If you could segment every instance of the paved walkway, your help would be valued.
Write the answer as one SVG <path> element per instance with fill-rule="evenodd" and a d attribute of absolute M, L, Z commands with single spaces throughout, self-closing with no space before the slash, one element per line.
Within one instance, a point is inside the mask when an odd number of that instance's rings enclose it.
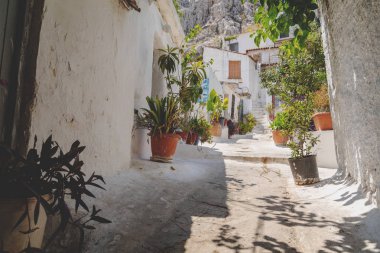
<path fill-rule="evenodd" d="M 281 163 L 289 154 L 289 149 L 275 147 L 267 136 L 245 136 L 201 148 L 187 145 L 180 146 L 173 164 L 163 164 L 146 161 L 135 161 L 133 167 L 128 172 L 119 174 L 112 179 L 112 188 L 102 194 L 107 195 L 109 200 L 101 204 L 102 209 L 107 211 L 107 217 L 113 217 L 113 223 L 92 234 L 91 243 L 84 252 L 181 253 L 278 252 L 380 252 L 380 215 L 378 210 L 366 202 L 366 198 L 360 195 L 355 184 L 349 184 L 338 176 L 334 176 L 336 170 L 320 169 L 321 176 L 324 180 L 316 185 L 304 187 L 294 186 L 288 165 Z M 275 158 L 267 160 L 260 162 L 262 158 Z M 108 199 L 100 195 L 99 200 Z"/>

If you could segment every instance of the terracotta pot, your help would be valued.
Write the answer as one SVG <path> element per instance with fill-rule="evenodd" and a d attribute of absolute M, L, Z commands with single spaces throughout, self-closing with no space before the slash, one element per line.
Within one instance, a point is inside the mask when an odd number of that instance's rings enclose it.
<path fill-rule="evenodd" d="M 322 113 L 317 113 L 313 115 L 313 119 L 316 129 L 316 130 L 321 131 L 327 130 L 331 130 L 333 129 L 332 122 L 331 113 L 329 112 L 320 112 Z"/>
<path fill-rule="evenodd" d="M 287 143 L 289 138 L 283 134 L 280 130 L 272 130 L 272 133 L 273 139 L 275 143 L 275 145 L 282 146 L 286 146 Z"/>
<path fill-rule="evenodd" d="M 180 138 L 180 136 L 176 134 L 158 134 L 151 137 L 151 145 L 152 155 L 151 159 L 152 161 L 165 162 L 171 162 L 176 151 L 177 144 Z"/>
<path fill-rule="evenodd" d="M 210 131 L 212 136 L 219 137 L 222 135 L 222 128 L 218 122 L 216 124 L 215 122 L 212 126 Z"/>
<path fill-rule="evenodd" d="M 185 131 L 186 132 L 177 132 L 177 134 L 181 137 L 182 141 L 186 142 L 188 138 L 189 133 Z"/>
<path fill-rule="evenodd" d="M 46 225 L 47 217 L 44 209 L 41 205 L 37 224 L 34 223 L 34 211 L 37 200 L 34 198 L 19 198 L 15 199 L 11 198 L 9 199 L 0 199 L 0 242 L 2 242 L 3 250 L 10 253 L 18 253 L 24 250 L 28 246 L 29 240 L 32 247 L 37 248 L 41 248 Z M 29 231 L 29 223 L 27 218 L 18 226 L 14 230 L 13 228 L 26 209 L 26 204 L 29 212 L 29 217 L 31 217 L 31 229 L 38 227 L 38 229 L 29 234 L 24 234 L 19 231 Z M 44 195 L 43 198 L 48 201 L 50 199 L 50 195 Z"/>
<path fill-rule="evenodd" d="M 187 144 L 194 145 L 197 139 L 198 139 L 198 135 L 197 133 L 193 133 L 191 132 L 188 136 L 186 143 Z"/>
<path fill-rule="evenodd" d="M 295 183 L 297 185 L 306 185 L 316 183 L 320 181 L 316 159 L 316 155 L 310 155 L 310 156 L 299 158 L 292 158 L 288 159 Z"/>

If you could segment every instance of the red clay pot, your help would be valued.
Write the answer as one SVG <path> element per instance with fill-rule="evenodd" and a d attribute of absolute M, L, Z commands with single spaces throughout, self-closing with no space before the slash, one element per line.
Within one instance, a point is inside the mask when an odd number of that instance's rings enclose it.
<path fill-rule="evenodd" d="M 188 138 L 189 134 L 188 132 L 177 132 L 177 133 L 181 138 L 184 142 L 186 142 Z"/>
<path fill-rule="evenodd" d="M 288 136 L 283 135 L 281 131 L 279 130 L 273 130 L 272 133 L 273 139 L 276 145 L 283 146 L 285 146 L 287 144 L 288 140 Z"/>
<path fill-rule="evenodd" d="M 332 122 L 331 113 L 329 112 L 321 112 L 313 115 L 313 119 L 316 129 L 316 130 L 321 131 L 327 130 L 331 130 L 333 129 Z"/>
<path fill-rule="evenodd" d="M 165 162 L 171 162 L 176 151 L 177 144 L 180 138 L 180 136 L 176 134 L 158 134 L 151 137 L 151 145 L 152 155 L 151 159 L 152 161 Z"/>
<path fill-rule="evenodd" d="M 214 123 L 212 126 L 210 131 L 212 136 L 219 137 L 222 135 L 222 128 L 219 123 Z"/>
<path fill-rule="evenodd" d="M 186 144 L 194 145 L 198 137 L 198 134 L 197 133 L 193 133 L 191 132 L 188 136 L 187 141 L 186 139 Z"/>

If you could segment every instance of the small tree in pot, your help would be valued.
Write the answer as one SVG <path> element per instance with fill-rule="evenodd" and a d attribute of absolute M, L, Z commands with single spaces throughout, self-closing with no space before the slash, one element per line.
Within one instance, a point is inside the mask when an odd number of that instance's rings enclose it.
<path fill-rule="evenodd" d="M 172 96 L 161 98 L 156 97 L 156 98 L 147 97 L 146 100 L 148 104 L 148 108 L 141 108 L 142 113 L 136 112 L 136 122 L 138 126 L 149 130 L 149 136 L 151 137 L 152 161 L 165 162 L 171 162 L 175 153 L 178 141 L 180 137 L 175 132 L 179 125 L 180 121 L 180 115 L 179 102 L 177 98 Z"/>
<path fill-rule="evenodd" d="M 291 150 L 291 158 L 289 158 L 289 162 L 295 183 L 298 185 L 304 185 L 319 182 L 319 177 L 316 159 L 316 155 L 312 153 L 313 147 L 318 143 L 318 137 L 314 137 L 312 133 L 309 130 L 310 122 L 313 109 L 312 99 L 307 98 L 303 100 L 297 100 L 285 108 L 285 111 L 288 115 L 286 135 L 291 136 L 288 146 Z"/>
<path fill-rule="evenodd" d="M 212 89 L 209 95 L 209 97 L 207 101 L 207 112 L 209 113 L 210 117 L 210 121 L 212 125 L 212 127 L 211 132 L 213 136 L 221 136 L 222 127 L 219 121 L 221 116 L 224 111 L 228 109 L 228 99 L 226 98 L 222 100 L 214 89 Z"/>
<path fill-rule="evenodd" d="M 84 239 L 84 229 L 96 229 L 89 222 L 111 223 L 106 219 L 98 216 L 99 210 L 93 206 L 91 212 L 83 196 L 96 197 L 89 191 L 88 186 L 104 189 L 98 182 L 105 183 L 103 177 L 94 173 L 86 179 L 82 167 L 84 163 L 79 159 L 79 155 L 86 148 L 76 141 L 72 144 L 70 149 L 66 154 L 50 136 L 43 144 L 39 154 L 36 148 L 36 137 L 33 148 L 29 150 L 25 158 L 15 151 L 0 145 L 0 240 L 1 252 L 15 253 L 24 252 L 42 252 L 40 249 L 47 219 L 47 215 L 58 215 L 60 219 L 60 224 L 45 245 L 46 249 L 57 235 L 64 230 L 69 223 L 80 230 L 79 246 L 78 253 Z M 76 220 L 67 202 L 67 198 L 74 200 L 76 213 L 80 207 L 90 214 Z"/>

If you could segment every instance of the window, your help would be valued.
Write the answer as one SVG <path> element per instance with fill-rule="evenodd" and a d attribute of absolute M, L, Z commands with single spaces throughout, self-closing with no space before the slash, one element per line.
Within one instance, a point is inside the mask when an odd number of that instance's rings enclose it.
<path fill-rule="evenodd" d="M 229 44 L 230 51 L 237 52 L 239 52 L 239 43 L 233 43 Z"/>
<path fill-rule="evenodd" d="M 289 33 L 281 33 L 280 36 L 280 38 L 288 38 L 289 37 Z"/>
<path fill-rule="evenodd" d="M 241 62 L 239 61 L 229 61 L 229 79 L 241 79 Z"/>

